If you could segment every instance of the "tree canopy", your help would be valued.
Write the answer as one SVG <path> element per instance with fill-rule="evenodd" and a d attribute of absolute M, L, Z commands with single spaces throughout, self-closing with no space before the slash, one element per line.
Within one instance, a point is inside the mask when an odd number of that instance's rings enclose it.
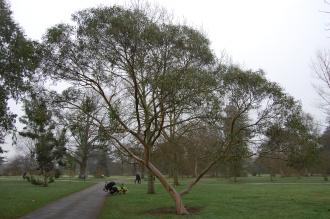
<path fill-rule="evenodd" d="M 10 130 L 14 127 L 13 124 L 16 116 L 8 110 L 8 102 L 9 98 L 19 98 L 21 94 L 29 88 L 29 83 L 32 78 L 34 70 L 38 67 L 40 56 L 38 52 L 38 43 L 27 39 L 24 35 L 20 27 L 14 22 L 8 5 L 5 0 L 0 0 L 0 78 L 0 141 L 3 141 L 4 136 L 8 130 Z"/>

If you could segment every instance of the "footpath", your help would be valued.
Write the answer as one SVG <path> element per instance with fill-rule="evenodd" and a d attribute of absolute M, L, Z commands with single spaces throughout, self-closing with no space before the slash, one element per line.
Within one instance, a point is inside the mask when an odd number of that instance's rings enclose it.
<path fill-rule="evenodd" d="M 76 193 L 72 194 L 57 201 L 53 203 L 49 204 L 26 215 L 20 218 L 23 219 L 79 219 L 96 219 L 103 205 L 105 198 L 107 194 L 102 190 L 105 183 L 99 183 L 95 185 Z"/>

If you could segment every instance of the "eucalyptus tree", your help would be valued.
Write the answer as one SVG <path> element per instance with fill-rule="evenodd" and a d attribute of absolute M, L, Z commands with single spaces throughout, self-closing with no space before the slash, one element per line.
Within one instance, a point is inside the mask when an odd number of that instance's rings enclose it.
<path fill-rule="evenodd" d="M 213 55 L 209 48 L 209 41 L 199 32 L 184 25 L 176 25 L 164 22 L 162 16 L 152 16 L 145 11 L 137 9 L 125 9 L 116 6 L 108 8 L 99 8 L 80 11 L 73 16 L 74 26 L 61 24 L 49 29 L 44 40 L 45 52 L 44 66 L 43 70 L 57 79 L 62 79 L 72 83 L 72 85 L 91 88 L 101 97 L 105 106 L 122 131 L 109 136 L 123 152 L 128 154 L 146 167 L 152 174 L 156 176 L 175 201 L 178 215 L 187 213 L 180 195 L 155 166 L 152 161 L 151 154 L 152 149 L 162 132 L 164 128 L 171 126 L 168 120 L 168 113 L 171 108 L 167 104 L 171 95 L 171 88 L 176 86 L 181 99 L 186 104 L 190 104 L 188 94 L 181 92 L 180 86 L 188 76 L 195 72 L 202 72 L 206 65 L 213 63 Z M 143 157 L 136 156 L 125 144 L 127 138 L 133 139 L 140 144 L 144 152 Z M 200 81 L 196 77 L 191 83 L 198 87 Z"/>
<path fill-rule="evenodd" d="M 66 143 L 65 129 L 59 130 L 55 129 L 56 124 L 52 118 L 52 112 L 50 111 L 46 101 L 43 97 L 32 94 L 30 99 L 25 98 L 24 103 L 24 107 L 25 115 L 20 118 L 20 122 L 24 124 L 25 126 L 19 134 L 23 136 L 34 140 L 35 144 L 35 154 L 38 167 L 40 171 L 44 178 L 43 185 L 48 187 L 48 179 L 56 164 L 61 164 L 62 158 L 66 151 L 65 145 Z"/>
<path fill-rule="evenodd" d="M 108 8 L 99 8 L 80 11 L 73 16 L 74 25 L 60 24 L 48 30 L 43 43 L 45 48 L 43 64 L 43 70 L 54 78 L 65 80 L 80 89 L 92 89 L 98 94 L 107 110 L 110 124 L 106 125 L 95 117 L 107 138 L 111 138 L 118 150 L 144 165 L 160 182 L 175 202 L 177 214 L 188 214 L 182 200 L 182 195 L 187 194 L 206 172 L 220 160 L 225 161 L 231 157 L 230 153 L 242 139 L 249 144 L 265 131 L 268 126 L 290 113 L 290 108 L 297 103 L 282 91 L 277 84 L 267 81 L 262 73 L 242 70 L 236 67 L 221 65 L 215 69 L 215 59 L 209 47 L 209 42 L 205 36 L 196 30 L 184 25 L 176 25 L 171 23 L 160 14 L 135 8 L 128 9 L 115 6 Z M 196 119 L 208 118 L 218 135 L 217 147 L 210 156 L 211 160 L 188 187 L 180 193 L 171 185 L 155 165 L 151 155 L 155 144 L 163 142 L 162 134 L 175 130 Z M 229 118 L 225 110 L 227 106 L 234 106 L 235 110 L 228 123 L 229 131 L 225 131 L 225 120 Z M 137 143 L 143 150 L 143 155 L 139 156 L 127 145 L 130 141 Z M 238 138 L 243 132 L 249 133 L 249 138 Z M 248 118 L 246 122 L 239 122 L 241 118 Z M 151 180 L 148 189 L 153 187 Z M 112 127 L 110 120 L 115 122 Z"/>
<path fill-rule="evenodd" d="M 0 0 L 0 75 L 0 144 L 4 139 L 6 132 L 13 129 L 16 115 L 10 112 L 8 105 L 9 98 L 19 99 L 20 95 L 29 88 L 29 83 L 32 78 L 34 70 L 37 68 L 39 62 L 38 43 L 29 40 L 24 36 L 23 32 L 16 22 L 14 23 L 8 3 L 4 0 Z"/>

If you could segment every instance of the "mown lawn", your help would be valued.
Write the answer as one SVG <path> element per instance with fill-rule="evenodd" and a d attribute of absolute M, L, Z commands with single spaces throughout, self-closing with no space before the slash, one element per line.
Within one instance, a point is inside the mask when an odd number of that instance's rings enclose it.
<path fill-rule="evenodd" d="M 306 177 L 298 179 L 297 177 L 276 178 L 274 183 L 269 182 L 269 177 L 248 177 L 240 179 L 239 183 L 232 183 L 227 180 L 221 179 L 204 179 L 194 188 L 192 192 L 184 197 L 185 206 L 201 208 L 200 212 L 184 217 L 171 214 L 152 215 L 146 212 L 151 209 L 174 206 L 169 196 L 163 190 L 161 185 L 157 184 L 157 194 L 153 195 L 146 194 L 146 182 L 140 185 L 128 184 L 129 193 L 125 195 L 109 196 L 106 201 L 103 210 L 100 215 L 100 218 L 124 219 L 127 218 L 137 219 L 160 218 L 208 218 L 239 219 L 247 218 L 270 219 L 286 218 L 295 219 L 309 219 L 313 218 L 318 219 L 330 219 L 330 184 L 324 182 L 321 177 Z"/>
<path fill-rule="evenodd" d="M 92 179 L 85 182 L 76 180 L 72 180 L 68 179 L 64 180 L 59 180 L 53 183 L 49 184 L 49 187 L 42 187 L 33 185 L 25 181 L 23 181 L 21 177 L 0 177 L 0 218 L 3 219 L 12 218 L 16 218 L 45 205 L 60 198 L 72 193 L 79 191 L 95 183 Z"/>

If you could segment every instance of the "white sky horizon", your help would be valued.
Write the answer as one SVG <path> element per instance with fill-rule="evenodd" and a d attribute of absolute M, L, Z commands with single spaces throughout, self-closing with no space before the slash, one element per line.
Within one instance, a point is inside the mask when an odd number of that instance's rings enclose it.
<path fill-rule="evenodd" d="M 312 61 L 316 59 L 317 52 L 330 48 L 330 31 L 326 31 L 327 26 L 330 22 L 330 15 L 320 11 L 330 11 L 330 6 L 322 0 L 223 0 L 216 1 L 208 0 L 199 1 L 190 0 L 153 0 L 148 2 L 165 8 L 178 20 L 186 23 L 202 31 L 209 39 L 211 43 L 211 49 L 219 56 L 224 51 L 232 58 L 233 62 L 245 68 L 254 70 L 263 69 L 269 81 L 278 82 L 283 89 L 302 103 L 304 111 L 311 114 L 324 128 L 326 124 L 326 115 L 320 108 L 321 100 L 312 85 L 318 83 L 312 68 Z M 40 41 L 47 28 L 59 23 L 69 23 L 72 14 L 82 9 L 100 6 L 127 5 L 130 1 L 110 0 L 37 0 L 7 0 L 13 13 L 13 18 L 23 30 L 26 36 L 31 39 Z M 15 153 L 10 143 L 3 146 L 5 150 L 9 150 L 8 156 L 12 157 Z"/>

